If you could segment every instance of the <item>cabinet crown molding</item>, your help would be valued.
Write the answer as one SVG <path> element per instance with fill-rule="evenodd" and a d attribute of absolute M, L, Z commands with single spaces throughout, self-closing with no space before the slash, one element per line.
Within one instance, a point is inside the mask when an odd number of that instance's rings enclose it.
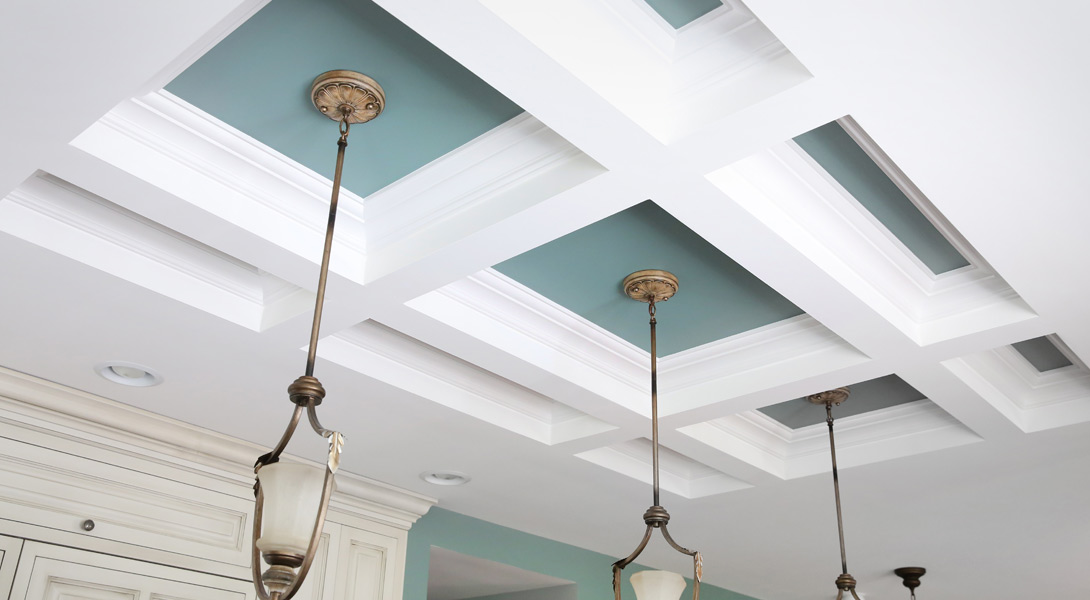
<path fill-rule="evenodd" d="M 95 445 L 130 454 L 138 453 L 144 458 L 189 469 L 247 485 L 252 481 L 252 461 L 268 449 L 261 446 L 12 370 L 0 367 L 0 422 L 43 430 L 80 439 Z M 361 516 L 407 530 L 436 503 L 435 499 L 341 470 L 337 476 L 337 489 L 331 501 L 331 509 Z M 293 457 L 284 457 L 290 460 L 303 460 Z"/>

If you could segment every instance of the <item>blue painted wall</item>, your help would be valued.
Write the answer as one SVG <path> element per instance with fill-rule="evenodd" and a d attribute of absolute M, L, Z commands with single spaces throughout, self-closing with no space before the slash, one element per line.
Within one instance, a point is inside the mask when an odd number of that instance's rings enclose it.
<path fill-rule="evenodd" d="M 411 528 L 408 535 L 407 566 L 403 600 L 427 600 L 427 578 L 430 548 L 433 546 L 576 582 L 578 600 L 613 600 L 613 593 L 610 584 L 610 566 L 619 557 L 612 557 L 536 536 L 438 508 L 434 508 Z M 750 597 L 704 583 L 701 587 L 701 600 L 752 600 Z M 624 600 L 635 600 L 634 593 L 625 576 Z M 626 575 L 640 569 L 633 565 L 625 569 Z M 682 596 L 682 600 L 691 597 L 691 585 Z M 679 554 L 681 561 L 690 559 Z"/>
<path fill-rule="evenodd" d="M 468 600 L 578 600 L 578 585 L 574 584 L 568 584 L 517 592 L 479 596 Z"/>

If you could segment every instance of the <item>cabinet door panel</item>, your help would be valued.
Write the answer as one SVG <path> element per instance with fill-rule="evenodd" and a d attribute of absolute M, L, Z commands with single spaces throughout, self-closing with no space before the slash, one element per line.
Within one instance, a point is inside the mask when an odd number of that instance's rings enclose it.
<path fill-rule="evenodd" d="M 33 542 L 26 542 L 20 558 L 11 596 L 11 600 L 246 600 L 254 597 L 252 585 L 246 582 L 117 557 Z"/>
<path fill-rule="evenodd" d="M 321 537 L 316 555 L 306 579 L 292 600 L 322 600 L 329 598 L 334 585 L 335 569 L 329 564 L 331 548 L 336 549 L 339 543 L 339 533 L 340 527 L 327 522 L 324 532 Z"/>
<path fill-rule="evenodd" d="M 3 536 L 0 536 L 0 599 L 8 597 L 14 578 L 15 571 L 23 542 L 22 539 Z"/>
<path fill-rule="evenodd" d="M 335 600 L 397 600 L 400 596 L 400 590 L 395 589 L 398 579 L 396 575 L 398 548 L 398 539 L 376 533 L 343 526 L 341 533 L 341 542 L 337 564 L 338 582 Z"/>

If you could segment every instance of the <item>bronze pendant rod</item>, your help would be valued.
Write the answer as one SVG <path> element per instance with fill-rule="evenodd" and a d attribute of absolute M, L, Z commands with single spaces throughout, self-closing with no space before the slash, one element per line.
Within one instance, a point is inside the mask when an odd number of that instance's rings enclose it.
<path fill-rule="evenodd" d="M 651 350 L 651 394 L 653 465 L 653 506 L 660 506 L 659 461 L 657 382 L 657 350 L 656 327 L 656 307 L 653 297 L 649 303 Z"/>
<path fill-rule="evenodd" d="M 336 217 L 347 138 L 350 127 L 347 114 L 340 123 L 340 137 L 337 143 L 338 149 L 326 233 L 322 258 L 310 339 L 305 372 L 305 376 L 313 376 L 320 325 L 323 307 Z"/>
<path fill-rule="evenodd" d="M 666 271 L 646 270 L 633 273 L 626 277 L 622 285 L 625 293 L 632 299 L 648 303 L 651 344 L 651 408 L 652 430 L 653 505 L 642 515 L 646 526 L 642 539 L 630 555 L 613 563 L 612 567 L 614 600 L 621 600 L 621 571 L 641 554 L 650 540 L 655 529 L 659 529 L 667 542 L 674 550 L 693 557 L 693 591 L 692 600 L 699 600 L 703 561 L 701 553 L 679 546 L 666 529 L 671 516 L 660 504 L 658 413 L 657 384 L 657 367 L 656 302 L 668 300 L 677 290 L 677 278 Z"/>
<path fill-rule="evenodd" d="M 832 403 L 826 403 L 827 421 L 830 442 L 835 501 L 836 507 L 842 567 L 842 574 L 848 574 L 846 559 L 846 551 L 839 484 L 835 445 L 834 434 L 834 422 L 832 414 Z"/>

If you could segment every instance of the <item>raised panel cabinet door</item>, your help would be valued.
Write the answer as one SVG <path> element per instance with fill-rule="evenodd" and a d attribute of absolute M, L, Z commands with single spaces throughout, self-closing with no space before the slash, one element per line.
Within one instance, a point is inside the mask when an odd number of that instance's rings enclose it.
<path fill-rule="evenodd" d="M 399 549 L 399 542 L 397 538 L 359 529 L 343 526 L 337 563 L 337 583 L 334 600 L 400 600 L 401 594 L 400 583 L 401 579 L 397 574 Z"/>
<path fill-rule="evenodd" d="M 341 527 L 327 521 L 319 545 L 315 558 L 305 580 L 292 600 L 323 600 L 331 598 L 335 584 L 336 570 L 336 550 L 339 546 L 339 535 Z"/>
<path fill-rule="evenodd" d="M 23 542 L 23 539 L 4 536 L 0 536 L 0 599 L 7 598 L 11 589 L 15 572 Z"/>
<path fill-rule="evenodd" d="M 10 598 L 14 600 L 252 600 L 255 594 L 251 583 L 243 581 L 134 560 L 34 542 L 26 542 L 22 550 Z"/>

